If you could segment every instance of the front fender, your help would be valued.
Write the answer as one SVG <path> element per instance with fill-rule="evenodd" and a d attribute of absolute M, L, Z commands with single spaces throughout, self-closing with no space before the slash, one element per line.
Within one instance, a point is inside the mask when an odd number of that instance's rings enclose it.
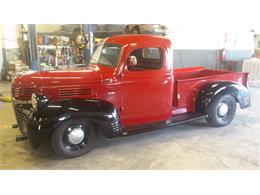
<path fill-rule="evenodd" d="M 30 114 L 28 126 L 28 136 L 32 146 L 35 148 L 39 146 L 43 140 L 49 138 L 52 134 L 55 128 L 56 128 L 63 122 L 69 119 L 78 118 L 85 119 L 95 124 L 102 133 L 107 137 L 113 137 L 121 135 L 122 130 L 117 110 L 114 105 L 108 102 L 99 100 L 93 100 L 87 99 L 85 100 L 78 99 L 74 100 L 51 101 L 47 103 L 47 104 L 36 110 L 35 110 Z"/>
<path fill-rule="evenodd" d="M 206 113 L 208 107 L 216 96 L 218 95 L 225 94 L 229 94 L 235 97 L 236 100 L 239 104 L 241 109 L 247 108 L 250 107 L 251 103 L 250 96 L 248 89 L 244 86 L 237 83 L 229 82 L 215 82 L 205 86 L 199 93 L 197 97 L 196 104 L 196 111 L 202 113 Z"/>

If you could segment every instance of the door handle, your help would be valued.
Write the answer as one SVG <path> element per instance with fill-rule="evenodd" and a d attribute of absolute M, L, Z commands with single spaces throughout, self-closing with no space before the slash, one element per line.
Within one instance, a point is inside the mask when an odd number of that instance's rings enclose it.
<path fill-rule="evenodd" d="M 167 84 L 168 82 L 168 80 L 164 80 L 163 82 L 162 80 L 162 84 Z"/>

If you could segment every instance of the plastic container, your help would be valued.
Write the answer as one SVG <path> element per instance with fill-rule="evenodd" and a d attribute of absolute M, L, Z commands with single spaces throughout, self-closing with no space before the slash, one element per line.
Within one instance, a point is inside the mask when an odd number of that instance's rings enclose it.
<path fill-rule="evenodd" d="M 38 35 L 37 39 L 38 45 L 44 45 L 44 37 L 42 35 Z"/>

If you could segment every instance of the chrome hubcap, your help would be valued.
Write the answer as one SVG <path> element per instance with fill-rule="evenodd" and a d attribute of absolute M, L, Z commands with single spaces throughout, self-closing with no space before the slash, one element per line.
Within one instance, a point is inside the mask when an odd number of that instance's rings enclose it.
<path fill-rule="evenodd" d="M 227 114 L 228 110 L 228 105 L 226 103 L 222 102 L 219 106 L 218 113 L 220 116 L 225 116 Z"/>
<path fill-rule="evenodd" d="M 84 138 L 84 134 L 85 135 L 84 131 L 80 125 L 79 127 L 71 128 L 67 129 L 70 131 L 68 135 L 68 141 L 72 144 L 76 145 L 82 142 Z"/>

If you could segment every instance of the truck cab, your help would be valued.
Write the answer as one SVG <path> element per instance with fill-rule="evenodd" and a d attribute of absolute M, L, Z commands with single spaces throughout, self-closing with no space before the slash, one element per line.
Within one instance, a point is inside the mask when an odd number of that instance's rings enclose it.
<path fill-rule="evenodd" d="M 248 73 L 222 71 L 218 70 L 209 70 L 202 67 L 198 67 L 177 69 L 173 67 L 173 53 L 171 41 L 165 37 L 153 35 L 126 35 L 110 37 L 105 39 L 95 46 L 89 65 L 84 68 L 59 71 L 49 71 L 32 73 L 18 77 L 13 83 L 12 87 L 13 103 L 19 127 L 24 136 L 28 137 L 32 147 L 36 148 L 45 141 L 49 142 L 56 153 L 64 157 L 75 157 L 87 153 L 94 145 L 96 138 L 96 132 L 99 131 L 109 138 L 129 134 L 147 129 L 164 127 L 204 118 L 213 126 L 219 127 L 227 125 L 231 122 L 235 115 L 237 103 L 243 109 L 250 106 L 250 97 L 247 87 Z"/>

